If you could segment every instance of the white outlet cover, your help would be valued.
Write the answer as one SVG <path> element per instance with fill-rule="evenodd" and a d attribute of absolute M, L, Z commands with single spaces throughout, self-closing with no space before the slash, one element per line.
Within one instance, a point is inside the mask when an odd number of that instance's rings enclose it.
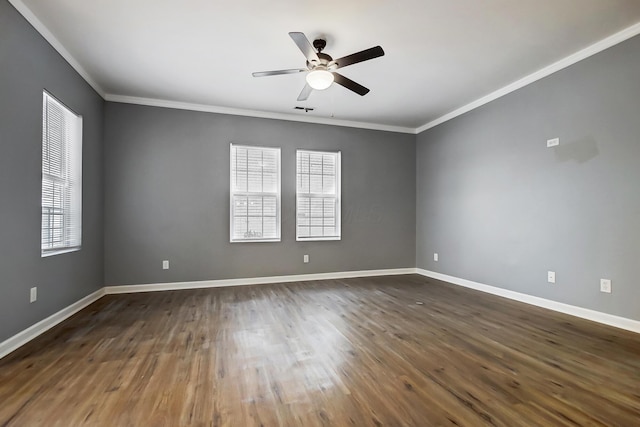
<path fill-rule="evenodd" d="M 32 303 L 36 301 L 37 299 L 37 287 L 32 287 L 30 290 L 30 303 Z"/>
<path fill-rule="evenodd" d="M 612 287 L 611 280 L 609 279 L 601 279 L 600 282 L 600 288 L 601 292 L 606 293 L 611 293 L 612 291 Z"/>
<path fill-rule="evenodd" d="M 559 138 L 553 138 L 555 139 L 551 139 L 547 140 L 547 148 L 554 147 L 554 146 L 558 146 L 560 143 L 560 142 Z"/>
<path fill-rule="evenodd" d="M 439 257 L 438 253 L 434 253 L 433 258 L 435 262 L 436 260 L 436 263 L 439 259 Z"/>
<path fill-rule="evenodd" d="M 551 283 L 555 283 L 556 281 L 556 276 L 555 272 L 551 271 L 548 271 L 548 282 Z"/>
<path fill-rule="evenodd" d="M 167 260 L 163 260 L 162 264 L 162 268 L 166 270 L 169 269 L 169 261 Z"/>
<path fill-rule="evenodd" d="M 309 261 L 309 255 L 306 255 L 306 253 L 303 257 L 303 261 L 304 263 L 308 263 Z"/>

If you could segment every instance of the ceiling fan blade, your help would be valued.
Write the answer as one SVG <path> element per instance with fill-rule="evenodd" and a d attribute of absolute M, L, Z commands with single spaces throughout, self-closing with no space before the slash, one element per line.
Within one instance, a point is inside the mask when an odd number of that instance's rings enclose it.
<path fill-rule="evenodd" d="M 358 52 L 332 61 L 337 65 L 336 69 L 346 67 L 346 66 L 365 61 L 379 57 L 384 55 L 384 50 L 379 46 L 375 46 L 375 47 Z"/>
<path fill-rule="evenodd" d="M 253 77 L 260 77 L 278 75 L 289 74 L 293 74 L 308 71 L 307 69 L 288 69 L 284 70 L 278 70 L 270 71 L 256 72 L 252 73 Z"/>
<path fill-rule="evenodd" d="M 366 95 L 370 91 L 369 89 L 342 75 L 334 72 L 334 82 L 362 96 Z"/>
<path fill-rule="evenodd" d="M 305 85 L 297 99 L 299 101 L 303 101 L 307 100 L 309 96 L 313 90 L 313 88 L 307 83 Z"/>
<path fill-rule="evenodd" d="M 309 62 L 315 61 L 316 62 L 320 62 L 319 58 L 317 54 L 309 41 L 305 35 L 301 32 L 289 32 L 290 36 L 305 56 Z"/>

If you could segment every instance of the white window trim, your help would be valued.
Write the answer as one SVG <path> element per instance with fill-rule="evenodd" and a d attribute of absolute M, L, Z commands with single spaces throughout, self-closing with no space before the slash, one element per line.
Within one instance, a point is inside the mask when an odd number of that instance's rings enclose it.
<path fill-rule="evenodd" d="M 281 242 L 281 200 L 282 196 L 281 187 L 281 147 L 272 147 L 238 144 L 230 143 L 229 160 L 230 169 L 229 170 L 229 176 L 230 180 L 229 185 L 230 190 L 229 201 L 229 222 L 230 226 L 229 233 L 230 243 L 256 243 Z M 234 193 L 233 184 L 233 168 L 232 153 L 233 147 L 239 148 L 256 149 L 265 149 L 278 151 L 277 166 L 277 182 L 276 205 L 276 222 L 277 238 L 241 239 L 234 239 L 233 233 L 234 227 L 233 204 L 233 199 L 234 195 L 239 194 L 250 196 L 260 196 L 273 193 L 258 193 L 240 192 Z"/>
<path fill-rule="evenodd" d="M 73 169 L 71 169 L 72 177 L 68 179 L 74 182 L 72 196 L 75 200 L 75 208 L 73 198 L 69 209 L 73 209 L 73 215 L 69 221 L 77 220 L 77 244 L 48 248 L 42 248 L 42 220 L 43 216 L 41 203 L 40 223 L 41 245 L 41 257 L 46 257 L 73 252 L 80 251 L 82 247 L 82 160 L 83 138 L 83 117 L 75 112 L 47 91 L 43 90 L 43 116 L 42 145 L 48 135 L 44 127 L 45 119 L 44 113 L 47 106 L 47 102 L 52 102 L 57 104 L 65 111 L 76 117 L 75 128 L 76 139 L 69 141 L 77 146 L 73 146 L 72 161 Z M 45 177 L 45 173 L 43 169 L 43 164 L 41 161 L 41 182 L 44 182 Z M 43 194 L 41 188 L 41 200 Z"/>
<path fill-rule="evenodd" d="M 341 151 L 299 149 L 297 149 L 296 152 L 296 222 L 296 241 L 340 241 L 342 237 L 341 220 Z M 298 235 L 298 196 L 297 177 L 298 171 L 297 158 L 299 152 L 315 153 L 336 154 L 336 210 L 335 225 L 337 236 L 330 236 L 326 237 L 322 236 L 318 236 L 302 237 Z M 307 193 L 311 196 L 322 196 L 322 194 L 312 193 Z"/>

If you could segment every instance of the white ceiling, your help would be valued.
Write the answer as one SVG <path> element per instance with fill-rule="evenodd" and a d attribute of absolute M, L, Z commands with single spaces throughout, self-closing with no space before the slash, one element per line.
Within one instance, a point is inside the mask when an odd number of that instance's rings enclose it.
<path fill-rule="evenodd" d="M 55 47 L 108 99 L 154 104 L 189 103 L 196 109 L 285 118 L 282 113 L 295 115 L 298 120 L 356 122 L 365 127 L 414 132 L 465 110 L 507 91 L 493 93 L 525 77 L 516 87 L 536 78 L 527 76 L 581 50 L 587 50 L 537 75 L 543 75 L 640 32 L 640 0 L 340 0 L 309 1 L 301 0 L 91 0 L 10 0 Z M 335 84 L 326 91 L 314 92 L 306 102 L 295 101 L 304 84 L 304 74 L 252 78 L 251 72 L 304 67 L 305 58 L 288 36 L 289 31 L 302 31 L 312 40 L 319 35 L 327 38 L 326 52 L 336 58 L 380 44 L 387 55 L 342 69 L 343 74 L 372 90 L 363 98 Z M 315 107 L 314 113 L 294 112 L 295 105 Z"/>

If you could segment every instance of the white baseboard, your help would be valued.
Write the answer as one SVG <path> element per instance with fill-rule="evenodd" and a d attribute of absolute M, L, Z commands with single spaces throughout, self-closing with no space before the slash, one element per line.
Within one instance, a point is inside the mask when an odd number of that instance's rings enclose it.
<path fill-rule="evenodd" d="M 444 274 L 417 268 L 416 270 L 417 274 L 469 288 L 540 307 L 600 323 L 638 333 L 640 333 L 640 321 L 621 317 L 588 309 L 529 295 L 472 281 Z"/>
<path fill-rule="evenodd" d="M 11 337 L 0 344 L 0 359 L 7 355 L 28 342 L 65 320 L 84 308 L 101 298 L 105 293 L 104 287 L 98 290 L 48 317 Z"/>
<path fill-rule="evenodd" d="M 324 280 L 379 276 L 411 274 L 416 274 L 416 268 L 401 268 L 399 269 L 367 270 L 325 273 L 260 277 L 250 278 L 228 279 L 199 281 L 133 285 L 110 286 L 104 287 L 106 294 L 116 294 L 191 289 L 211 288 L 220 287 L 254 285 L 303 281 Z"/>
<path fill-rule="evenodd" d="M 640 333 L 640 321 L 634 320 L 524 294 L 476 282 L 418 268 L 400 268 L 398 269 L 368 270 L 264 277 L 199 281 L 135 285 L 109 286 L 100 289 L 6 340 L 0 344 L 0 359 L 60 323 L 107 294 L 115 294 L 223 287 L 304 281 L 412 274 L 417 274 L 514 300 L 634 332 Z"/>
<path fill-rule="evenodd" d="M 279 276 L 248 278 L 168 283 L 136 285 L 112 286 L 104 287 L 11 337 L 0 344 L 0 359 L 17 349 L 107 294 L 115 294 L 145 292 L 220 287 L 277 283 L 318 280 L 410 274 L 416 274 L 416 268 L 401 268 L 396 269 L 370 270 Z"/>

